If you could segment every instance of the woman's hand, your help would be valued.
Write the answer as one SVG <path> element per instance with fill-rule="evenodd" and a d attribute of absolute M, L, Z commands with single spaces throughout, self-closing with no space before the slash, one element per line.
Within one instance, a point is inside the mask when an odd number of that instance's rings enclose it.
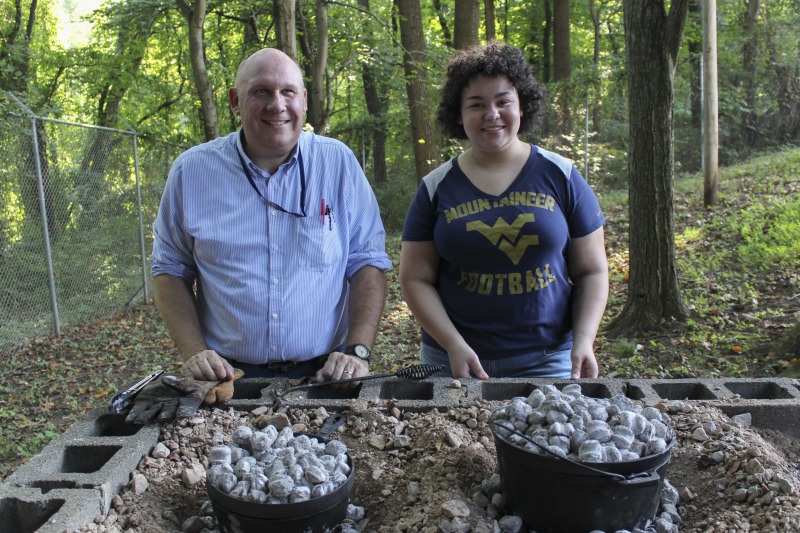
<path fill-rule="evenodd" d="M 454 378 L 463 378 L 474 377 L 470 374 L 470 370 L 478 379 L 488 379 L 489 375 L 484 370 L 476 353 L 470 347 L 453 350 L 447 352 L 450 360 L 451 371 Z"/>

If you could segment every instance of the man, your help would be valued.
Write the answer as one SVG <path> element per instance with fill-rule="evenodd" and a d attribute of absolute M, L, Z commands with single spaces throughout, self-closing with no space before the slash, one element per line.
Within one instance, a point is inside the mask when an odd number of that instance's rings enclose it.
<path fill-rule="evenodd" d="M 233 367 L 241 368 L 248 377 L 315 376 L 318 381 L 365 377 L 369 372 L 369 358 L 384 304 L 386 288 L 385 272 L 393 267 L 385 251 L 385 235 L 376 199 L 353 153 L 341 142 L 303 131 L 307 95 L 299 66 L 278 49 L 262 49 L 243 61 L 238 70 L 235 87 L 228 90 L 232 112 L 241 118 L 241 130 L 188 150 L 175 160 L 169 175 L 154 228 L 153 265 L 156 305 L 185 363 L 184 373 L 200 380 L 233 380 Z"/>

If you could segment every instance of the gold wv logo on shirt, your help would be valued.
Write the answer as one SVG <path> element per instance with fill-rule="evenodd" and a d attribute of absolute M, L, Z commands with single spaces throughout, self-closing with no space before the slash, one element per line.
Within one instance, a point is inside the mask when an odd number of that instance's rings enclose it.
<path fill-rule="evenodd" d="M 500 216 L 492 227 L 482 221 L 471 221 L 466 224 L 467 231 L 477 231 L 495 245 L 509 257 L 515 266 L 518 265 L 528 247 L 539 244 L 538 235 L 520 234 L 522 228 L 526 223 L 535 221 L 534 213 L 525 213 L 517 216 L 516 220 L 510 225 Z"/>

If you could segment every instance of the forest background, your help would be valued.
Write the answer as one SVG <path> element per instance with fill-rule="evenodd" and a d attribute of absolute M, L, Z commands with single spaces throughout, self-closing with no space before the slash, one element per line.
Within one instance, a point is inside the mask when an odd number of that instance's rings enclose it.
<path fill-rule="evenodd" d="M 309 89 L 309 123 L 316 131 L 340 139 L 354 150 L 375 190 L 389 234 L 390 252 L 396 253 L 404 213 L 422 175 L 463 148 L 440 133 L 433 120 L 444 70 L 453 50 L 495 38 L 522 48 L 549 93 L 550 114 L 544 129 L 526 139 L 571 158 L 597 192 L 606 213 L 612 292 L 606 323 L 626 314 L 632 317 L 613 335 L 602 334 L 598 344 L 607 376 L 682 377 L 697 375 L 789 375 L 797 369 L 797 268 L 800 263 L 797 152 L 800 137 L 800 5 L 794 0 L 717 1 L 719 163 L 731 169 L 717 204 L 704 203 L 702 114 L 702 6 L 710 1 L 594 0 L 460 0 L 252 1 L 124 0 L 104 3 L 78 20 L 84 4 L 67 0 L 13 0 L 0 6 L 0 340 L 3 371 L 1 417 L 11 433 L 3 458 L 23 459 L 57 434 L 67 422 L 152 366 L 170 366 L 172 349 L 150 306 L 137 306 L 143 295 L 136 238 L 122 237 L 131 218 L 148 231 L 171 159 L 185 148 L 238 128 L 225 96 L 240 61 L 262 46 L 279 46 L 298 59 Z M 380 348 L 388 368 L 412 358 L 417 331 L 396 291 L 390 294 Z M 48 309 L 31 311 L 28 296 L 48 293 L 42 249 L 42 205 L 57 262 L 54 283 L 61 302 L 65 337 L 49 339 Z M 105 129 L 76 133 L 72 122 L 133 132 L 138 152 L 119 152 L 120 137 Z M 629 199 L 653 186 L 664 192 L 645 197 L 644 209 L 657 214 L 649 231 Z M 654 233 L 665 261 L 631 260 Z M 36 155 L 45 177 L 42 197 L 35 185 Z M 669 280 L 663 287 L 636 287 L 640 278 Z M 668 113 L 644 120 L 634 110 L 667 109 Z M 137 182 L 143 183 L 141 215 L 136 217 Z M 648 139 L 636 126 L 662 133 L 660 139 Z M 32 323 L 46 334 L 30 335 L 23 325 Z M 134 157 L 142 174 L 131 172 Z"/>

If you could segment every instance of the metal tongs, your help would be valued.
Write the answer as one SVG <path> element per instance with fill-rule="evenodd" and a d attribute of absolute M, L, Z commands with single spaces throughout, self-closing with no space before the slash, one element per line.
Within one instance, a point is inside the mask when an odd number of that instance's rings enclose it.
<path fill-rule="evenodd" d="M 281 399 L 288 394 L 298 391 L 312 388 L 321 387 L 346 383 L 393 377 L 397 377 L 407 379 L 420 380 L 425 379 L 438 372 L 444 369 L 444 365 L 434 365 L 423 364 L 419 365 L 414 365 L 402 368 L 395 372 L 389 373 L 370 375 L 362 377 L 310 383 L 286 388 L 275 393 L 277 398 Z"/>
<path fill-rule="evenodd" d="M 109 412 L 117 414 L 121 413 L 131 406 L 138 393 L 157 378 L 165 371 L 159 370 L 149 375 L 120 393 L 113 397 L 109 404 Z"/>

